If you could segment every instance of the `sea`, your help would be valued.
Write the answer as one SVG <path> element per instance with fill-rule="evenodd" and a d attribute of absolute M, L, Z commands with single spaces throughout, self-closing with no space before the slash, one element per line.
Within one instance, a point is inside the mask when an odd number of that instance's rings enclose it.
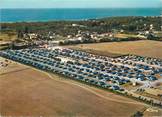
<path fill-rule="evenodd" d="M 81 20 L 96 19 L 110 17 L 133 16 L 160 16 L 161 10 L 160 8 L 59 8 L 61 9 L 52 8 L 45 9 L 45 8 L 43 9 L 0 9 L 0 22 L 39 22 L 59 20 Z"/>

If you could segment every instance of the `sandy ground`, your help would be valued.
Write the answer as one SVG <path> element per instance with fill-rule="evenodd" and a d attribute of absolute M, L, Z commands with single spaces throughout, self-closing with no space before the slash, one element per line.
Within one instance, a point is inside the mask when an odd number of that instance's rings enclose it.
<path fill-rule="evenodd" d="M 88 49 L 88 50 L 90 49 L 96 51 L 100 51 L 100 53 L 105 53 L 107 52 L 119 54 L 133 54 L 142 56 L 146 56 L 151 57 L 158 58 L 162 59 L 162 42 L 156 41 L 144 40 L 140 40 L 142 41 L 138 41 L 122 42 L 116 42 L 106 43 L 90 44 L 84 44 L 73 46 L 68 46 L 68 47 L 86 50 Z"/>
<path fill-rule="evenodd" d="M 130 116 L 137 111 L 143 109 L 146 105 L 130 99 L 96 88 L 74 81 L 66 79 L 63 79 L 56 75 L 52 74 L 52 75 L 47 73 L 36 70 L 30 67 L 18 64 L 13 63 L 5 68 L 1 69 L 0 80 L 0 114 L 4 116 L 91 116 L 115 116 L 113 117 L 121 116 L 125 117 Z"/>

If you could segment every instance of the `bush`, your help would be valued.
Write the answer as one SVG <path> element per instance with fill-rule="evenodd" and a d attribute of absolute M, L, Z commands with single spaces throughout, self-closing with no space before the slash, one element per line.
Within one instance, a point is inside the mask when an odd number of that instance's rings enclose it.
<path fill-rule="evenodd" d="M 143 115 L 143 113 L 139 111 L 138 111 L 132 116 L 135 117 L 142 117 Z"/>

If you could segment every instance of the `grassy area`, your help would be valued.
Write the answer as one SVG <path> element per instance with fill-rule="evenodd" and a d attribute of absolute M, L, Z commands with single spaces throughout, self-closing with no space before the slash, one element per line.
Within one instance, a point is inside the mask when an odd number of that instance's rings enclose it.
<path fill-rule="evenodd" d="M 14 41 L 17 37 L 17 36 L 16 32 L 0 32 L 0 41 Z"/>
<path fill-rule="evenodd" d="M 139 37 L 137 35 L 133 34 L 123 34 L 120 33 L 113 35 L 118 38 L 127 38 L 132 37 L 134 38 Z"/>
<path fill-rule="evenodd" d="M 123 54 L 119 54 L 108 52 L 105 51 L 105 52 L 98 50 L 88 49 L 84 50 L 81 48 L 75 48 L 75 50 L 82 51 L 93 54 L 102 56 L 106 56 L 114 58 L 121 56 L 125 55 Z"/>
<path fill-rule="evenodd" d="M 0 46 L 0 50 L 3 50 L 9 48 L 9 46 Z"/>
<path fill-rule="evenodd" d="M 78 48 L 84 51 L 88 50 L 99 51 L 100 51 L 101 55 L 103 53 L 107 53 L 107 52 L 111 53 L 115 53 L 120 55 L 131 54 L 142 56 L 152 57 L 154 58 L 158 58 L 162 59 L 162 51 L 161 53 L 162 47 L 162 42 L 158 41 L 144 40 L 140 40 L 142 41 L 137 41 L 121 42 L 111 42 L 103 43 L 87 44 L 82 44 L 71 46 L 66 46 L 74 49 L 78 49 Z"/>

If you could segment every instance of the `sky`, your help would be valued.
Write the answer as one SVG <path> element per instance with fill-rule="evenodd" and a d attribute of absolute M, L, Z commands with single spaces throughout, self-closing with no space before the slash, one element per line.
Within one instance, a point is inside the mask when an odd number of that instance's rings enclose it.
<path fill-rule="evenodd" d="M 145 8 L 149 7 L 153 8 L 162 7 L 162 0 L 0 0 L 0 8 Z"/>

